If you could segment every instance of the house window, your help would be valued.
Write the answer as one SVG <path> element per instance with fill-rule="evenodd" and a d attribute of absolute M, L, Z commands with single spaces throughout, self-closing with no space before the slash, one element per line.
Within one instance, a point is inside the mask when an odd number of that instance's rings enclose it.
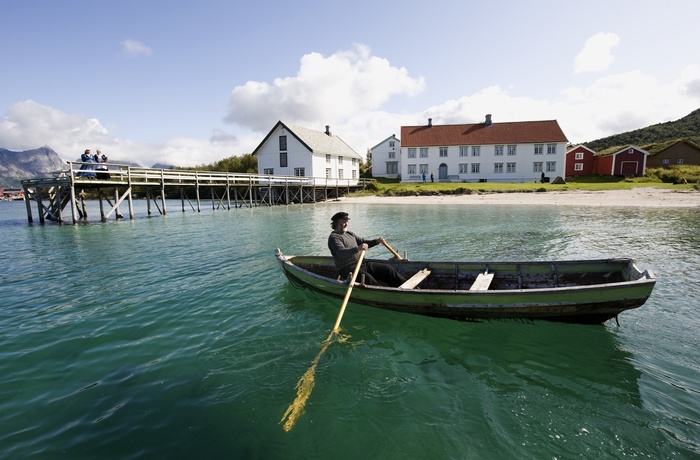
<path fill-rule="evenodd" d="M 416 148 L 408 148 L 408 152 L 407 157 L 410 158 L 416 158 Z"/>
<path fill-rule="evenodd" d="M 398 162 L 393 161 L 395 162 L 387 162 L 386 165 L 386 173 L 389 174 L 397 174 L 398 172 Z"/>
<path fill-rule="evenodd" d="M 462 157 L 467 157 L 468 155 L 468 151 L 469 147 L 467 146 L 460 146 L 459 149 L 459 156 Z"/>
<path fill-rule="evenodd" d="M 543 154 L 543 150 L 544 144 L 535 144 L 534 149 L 535 147 L 534 154 L 537 155 L 541 155 Z"/>
<path fill-rule="evenodd" d="M 556 144 L 547 144 L 547 154 L 556 154 Z"/>
<path fill-rule="evenodd" d="M 272 168 L 264 168 L 263 173 L 264 174 L 269 175 L 273 175 L 274 173 L 274 169 Z"/>
<path fill-rule="evenodd" d="M 391 159 L 395 159 L 395 152 L 389 152 L 388 154 L 388 158 Z"/>
<path fill-rule="evenodd" d="M 407 171 L 409 175 L 412 174 L 416 174 L 416 165 L 414 164 L 410 164 L 409 163 Z"/>
<path fill-rule="evenodd" d="M 670 164 L 670 160 L 668 159 L 663 159 L 662 162 L 662 164 Z"/>
<path fill-rule="evenodd" d="M 480 173 L 480 164 L 478 163 L 472 163 L 471 166 L 471 172 L 474 173 Z"/>
<path fill-rule="evenodd" d="M 448 155 L 448 148 L 446 147 L 439 147 L 439 157 L 447 157 Z"/>
<path fill-rule="evenodd" d="M 546 162 L 546 172 L 555 172 L 556 170 L 556 161 L 550 161 Z"/>
<path fill-rule="evenodd" d="M 420 148 L 420 158 L 428 158 L 428 148 Z"/>
<path fill-rule="evenodd" d="M 420 174 L 426 173 L 427 175 L 428 171 L 428 164 L 420 164 L 419 170 Z"/>
<path fill-rule="evenodd" d="M 516 171 L 516 163 L 514 162 L 510 162 L 506 163 L 506 172 L 509 173 L 515 173 Z"/>
<path fill-rule="evenodd" d="M 280 167 L 286 167 L 288 166 L 287 161 L 287 152 L 280 152 Z"/>
<path fill-rule="evenodd" d="M 294 168 L 294 175 L 298 177 L 302 177 L 305 176 L 305 168 L 301 167 L 303 168 Z"/>
<path fill-rule="evenodd" d="M 395 144 L 395 142 L 393 141 L 389 141 L 389 147 L 394 148 Z"/>
<path fill-rule="evenodd" d="M 472 156 L 480 156 L 480 146 L 472 146 Z"/>
<path fill-rule="evenodd" d="M 326 159 L 326 163 L 331 163 L 331 155 L 329 154 L 327 154 L 325 155 Z"/>
<path fill-rule="evenodd" d="M 330 168 L 326 168 L 325 170 L 326 172 L 326 176 L 324 176 L 328 179 L 332 177 L 332 169 Z"/>
<path fill-rule="evenodd" d="M 533 165 L 533 172 L 537 173 L 543 171 L 543 162 L 534 162 Z"/>
<path fill-rule="evenodd" d="M 352 166 L 356 166 L 357 164 L 357 160 L 356 158 L 352 158 L 352 163 L 351 161 Z"/>
<path fill-rule="evenodd" d="M 352 179 L 357 179 L 357 170 L 354 170 L 353 168 L 352 173 Z"/>
<path fill-rule="evenodd" d="M 677 160 L 677 164 L 683 164 L 684 162 L 683 158 L 678 158 Z"/>
<path fill-rule="evenodd" d="M 468 164 L 466 163 L 460 163 L 459 166 L 459 172 L 460 174 L 464 174 L 468 173 Z"/>
<path fill-rule="evenodd" d="M 507 148 L 507 155 L 510 156 L 515 156 L 517 147 L 516 145 L 508 145 Z"/>
<path fill-rule="evenodd" d="M 339 179 L 343 179 L 343 169 L 338 169 L 338 177 Z"/>
<path fill-rule="evenodd" d="M 504 148 L 504 146 L 502 145 L 496 145 L 495 148 L 495 156 L 503 156 Z"/>
<path fill-rule="evenodd" d="M 279 136 L 279 150 L 282 151 L 286 151 L 287 149 L 287 136 L 285 135 L 281 136 Z"/>
<path fill-rule="evenodd" d="M 495 163 L 494 166 L 494 173 L 503 173 L 503 163 Z"/>
<path fill-rule="evenodd" d="M 574 166 L 574 170 L 577 171 L 583 171 L 583 164 L 581 163 L 575 163 Z"/>
<path fill-rule="evenodd" d="M 343 156 L 339 156 L 338 159 L 339 166 L 340 165 L 344 164 L 343 163 Z"/>
<path fill-rule="evenodd" d="M 583 160 L 583 152 L 576 152 L 575 155 L 575 160 Z"/>

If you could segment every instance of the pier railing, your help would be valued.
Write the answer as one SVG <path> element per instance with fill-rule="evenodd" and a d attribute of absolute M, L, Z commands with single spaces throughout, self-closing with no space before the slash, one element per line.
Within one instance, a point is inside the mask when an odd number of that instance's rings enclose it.
<path fill-rule="evenodd" d="M 31 202 L 36 202 L 41 224 L 46 219 L 63 222 L 63 209 L 70 203 L 73 223 L 86 218 L 84 190 L 96 190 L 100 200 L 101 219 L 105 220 L 113 214 L 120 218 L 119 205 L 125 198 L 129 202 L 129 218 L 134 218 L 132 202 L 135 186 L 137 193 L 144 193 L 148 201 L 148 214 L 151 215 L 151 200 L 162 215 L 166 214 L 166 195 L 179 194 L 184 213 L 186 201 L 194 211 L 201 211 L 201 191 L 211 199 L 212 209 L 262 206 L 323 201 L 365 188 L 372 181 L 367 179 L 269 175 L 226 172 L 146 168 L 114 163 L 100 163 L 106 170 L 95 169 L 97 163 L 68 162 L 68 169 L 53 172 L 52 177 L 22 180 L 29 222 L 32 222 Z M 113 189 L 114 204 L 104 189 Z M 103 198 L 111 207 L 106 213 L 103 209 Z M 42 202 L 42 195 L 48 198 L 48 206 Z M 187 193 L 195 193 L 191 200 Z M 76 188 L 82 191 L 76 194 Z"/>

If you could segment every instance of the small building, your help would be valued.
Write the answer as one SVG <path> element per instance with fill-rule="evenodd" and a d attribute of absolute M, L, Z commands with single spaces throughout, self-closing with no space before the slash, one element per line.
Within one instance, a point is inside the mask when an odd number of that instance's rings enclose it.
<path fill-rule="evenodd" d="M 372 162 L 372 177 L 379 177 L 395 179 L 399 177 L 400 169 L 400 157 L 401 141 L 393 134 L 370 149 Z"/>
<path fill-rule="evenodd" d="M 656 168 L 669 167 L 675 165 L 700 165 L 700 146 L 688 140 L 680 140 L 655 152 L 650 152 L 647 161 L 647 168 Z"/>
<path fill-rule="evenodd" d="M 278 121 L 252 153 L 258 160 L 258 173 L 268 175 L 351 180 L 358 180 L 362 157 L 341 139 L 330 132 L 330 127 L 326 126 L 325 132 L 288 124 Z"/>
<path fill-rule="evenodd" d="M 594 174 L 594 161 L 595 151 L 583 145 L 578 145 L 569 149 L 566 154 L 566 176 L 570 177 L 592 175 Z"/>
<path fill-rule="evenodd" d="M 401 182 L 421 181 L 424 173 L 440 181 L 455 182 L 482 182 L 486 181 L 509 182 L 531 182 L 540 180 L 541 176 L 566 178 L 565 168 L 567 139 L 556 120 L 492 123 L 491 114 L 487 114 L 484 123 L 447 125 L 434 125 L 429 117 L 427 125 L 415 126 L 401 126 L 401 157 L 400 162 Z"/>
<path fill-rule="evenodd" d="M 594 174 L 612 176 L 643 176 L 646 169 L 646 161 L 648 156 L 648 152 L 636 146 L 629 146 L 613 153 L 598 155 L 594 157 Z"/>

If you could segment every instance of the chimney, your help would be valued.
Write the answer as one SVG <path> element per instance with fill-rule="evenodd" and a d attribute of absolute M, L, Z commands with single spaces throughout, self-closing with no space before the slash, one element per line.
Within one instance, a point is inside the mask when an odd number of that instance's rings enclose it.
<path fill-rule="evenodd" d="M 325 134 L 329 136 L 331 136 L 330 127 L 331 126 L 327 125 L 325 127 Z"/>
<path fill-rule="evenodd" d="M 432 127 L 432 118 L 428 118 L 428 127 Z"/>
<path fill-rule="evenodd" d="M 490 126 L 492 125 L 492 121 L 491 119 L 492 115 L 490 114 L 486 114 L 485 119 L 485 124 L 486 126 Z"/>

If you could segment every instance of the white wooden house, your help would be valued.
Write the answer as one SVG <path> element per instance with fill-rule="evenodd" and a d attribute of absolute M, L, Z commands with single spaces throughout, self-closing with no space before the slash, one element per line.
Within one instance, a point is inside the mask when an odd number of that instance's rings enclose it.
<path fill-rule="evenodd" d="M 292 176 L 314 178 L 316 183 L 326 183 L 330 180 L 342 179 L 346 183 L 352 184 L 359 179 L 359 170 L 362 157 L 340 138 L 332 134 L 328 125 L 325 132 L 312 130 L 278 121 L 268 134 L 253 152 L 258 160 L 258 173 L 280 176 Z"/>
<path fill-rule="evenodd" d="M 401 144 L 400 167 L 402 182 L 422 181 L 422 173 L 434 177 L 436 181 L 468 182 L 490 181 L 503 182 L 526 182 L 539 181 L 542 175 L 553 178 L 560 177 L 565 178 L 566 148 L 568 141 L 556 120 L 494 123 L 488 114 L 484 123 L 451 125 L 432 125 L 432 119 L 428 119 L 428 124 L 420 126 L 401 126 Z"/>
<path fill-rule="evenodd" d="M 395 179 L 399 177 L 400 171 L 400 155 L 401 141 L 394 135 L 392 135 L 370 149 L 372 157 L 372 177 L 381 177 Z"/>

